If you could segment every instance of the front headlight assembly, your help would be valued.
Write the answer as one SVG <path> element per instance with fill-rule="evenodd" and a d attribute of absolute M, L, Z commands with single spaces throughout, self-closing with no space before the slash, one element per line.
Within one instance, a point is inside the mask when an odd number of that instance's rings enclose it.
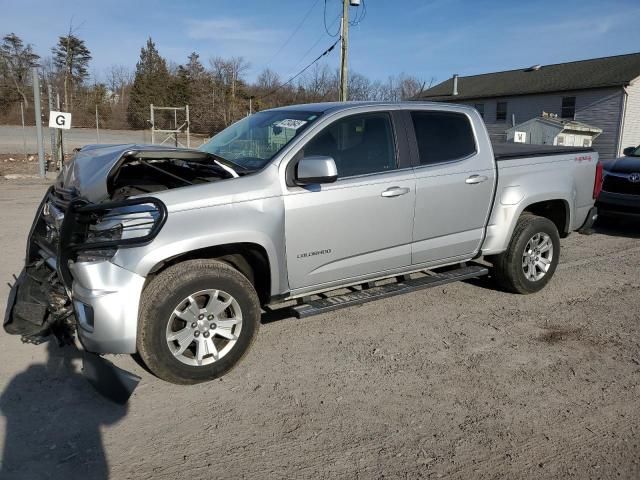
<path fill-rule="evenodd" d="M 70 279 L 68 268 L 68 261 L 93 261 L 109 259 L 114 255 L 117 249 L 145 245 L 152 241 L 164 225 L 167 215 L 166 205 L 158 199 L 150 197 L 98 204 L 87 204 L 80 201 L 72 202 L 65 214 L 60 234 L 59 254 L 61 274 L 65 280 Z"/>

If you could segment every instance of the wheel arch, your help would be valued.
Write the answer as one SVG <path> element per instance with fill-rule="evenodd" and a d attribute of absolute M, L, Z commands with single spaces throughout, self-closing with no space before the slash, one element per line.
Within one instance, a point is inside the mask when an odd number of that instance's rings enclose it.
<path fill-rule="evenodd" d="M 485 242 L 482 246 L 482 255 L 493 255 L 498 254 L 506 250 L 513 235 L 517 221 L 524 213 L 531 213 L 551 220 L 556 226 L 561 238 L 567 237 L 571 230 L 572 213 L 570 200 L 562 195 L 548 195 L 535 195 L 527 198 L 525 202 L 507 204 L 500 202 L 496 202 L 487 231 Z"/>
<path fill-rule="evenodd" d="M 531 213 L 551 220 L 556 226 L 561 238 L 564 238 L 569 235 L 571 222 L 570 213 L 570 207 L 568 201 L 563 199 L 550 199 L 529 204 L 522 210 L 521 215 L 524 213 Z"/>
<path fill-rule="evenodd" d="M 203 247 L 183 252 L 158 262 L 151 268 L 145 282 L 145 286 L 160 273 L 172 266 L 188 260 L 209 259 L 217 259 L 230 265 L 242 273 L 254 286 L 262 304 L 268 303 L 272 295 L 273 278 L 272 265 L 266 248 L 258 243 L 246 242 L 240 242 Z"/>

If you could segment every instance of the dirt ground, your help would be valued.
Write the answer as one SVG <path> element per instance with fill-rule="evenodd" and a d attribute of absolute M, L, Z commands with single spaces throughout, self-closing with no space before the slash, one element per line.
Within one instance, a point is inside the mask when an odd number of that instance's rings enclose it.
<path fill-rule="evenodd" d="M 489 280 L 461 283 L 396 297 L 303 320 L 266 315 L 257 341 L 243 363 L 220 381 L 189 387 L 169 385 L 149 375 L 128 356 L 117 356 L 115 363 L 143 377 L 127 407 L 115 406 L 99 396 L 81 376 L 75 352 L 50 345 L 23 345 L 17 337 L 0 334 L 0 448 L 3 452 L 0 478 L 183 479 L 234 478 L 459 478 L 578 478 L 640 479 L 640 224 L 599 225 L 594 236 L 573 235 L 562 241 L 561 264 L 550 286 L 536 295 L 518 296 L 497 291 Z M 0 181 L 0 278 L 7 281 L 22 268 L 26 232 L 46 184 L 35 181 Z M 0 287 L 0 309 L 4 307 L 8 289 L 4 281 Z"/>
<path fill-rule="evenodd" d="M 8 175 L 17 174 L 22 175 L 36 175 L 39 171 L 39 167 L 37 155 L 11 154 L 0 154 L 0 182 L 3 176 Z"/>

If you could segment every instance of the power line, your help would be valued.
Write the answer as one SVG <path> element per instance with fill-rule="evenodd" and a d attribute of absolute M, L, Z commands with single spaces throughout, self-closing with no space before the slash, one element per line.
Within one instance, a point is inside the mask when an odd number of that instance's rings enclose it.
<path fill-rule="evenodd" d="M 296 74 L 290 78 L 285 82 L 281 84 L 268 93 L 258 98 L 260 100 L 272 95 L 284 87 L 292 82 L 301 75 L 305 72 L 313 65 L 318 62 L 321 58 L 329 54 L 336 46 L 341 40 L 340 36 L 334 43 L 316 58 L 310 63 Z"/>
<path fill-rule="evenodd" d="M 292 39 L 296 35 L 300 29 L 304 24 L 312 12 L 319 1 L 320 0 L 315 0 L 310 9 L 306 13 L 296 28 L 293 32 L 282 45 L 277 51 L 264 65 L 268 67 L 275 58 L 282 52 L 284 48 Z"/>
<path fill-rule="evenodd" d="M 357 26 L 363 21 L 366 16 L 367 13 L 366 0 L 362 0 L 361 5 L 358 9 L 355 16 L 354 20 L 350 22 L 351 27 L 352 26 Z M 359 12 L 360 16 L 357 16 Z"/>
<path fill-rule="evenodd" d="M 337 37 L 339 34 L 340 30 L 339 30 L 334 34 L 332 34 L 327 26 L 326 20 L 327 6 L 327 0 L 324 0 L 324 8 L 323 17 L 324 27 L 327 34 L 332 37 Z M 329 26 L 332 26 L 335 21 L 334 19 L 334 22 Z M 338 15 L 338 19 L 339 17 L 341 15 Z"/>
<path fill-rule="evenodd" d="M 325 37 L 324 36 L 324 32 L 323 32 L 313 45 L 309 48 L 295 65 L 292 69 L 294 71 L 315 48 Z M 332 22 L 328 27 L 332 27 L 340 17 L 340 15 L 338 15 Z"/>

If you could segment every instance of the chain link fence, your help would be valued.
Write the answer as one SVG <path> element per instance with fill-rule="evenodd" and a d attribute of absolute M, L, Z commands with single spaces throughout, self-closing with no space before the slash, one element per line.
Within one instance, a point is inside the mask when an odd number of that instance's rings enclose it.
<path fill-rule="evenodd" d="M 148 128 L 134 129 L 130 127 L 127 117 L 127 102 L 119 96 L 108 94 L 98 86 L 77 90 L 68 100 L 69 105 L 65 108 L 63 92 L 40 74 L 40 113 L 35 110 L 35 97 L 32 86 L 20 97 L 5 95 L 0 90 L 0 163 L 19 161 L 38 162 L 38 137 L 35 117 L 39 115 L 42 122 L 42 140 L 47 171 L 53 171 L 60 163 L 60 155 L 57 142 L 61 135 L 65 159 L 72 153 L 74 149 L 90 144 L 141 144 L 160 143 L 170 146 L 187 146 L 197 148 L 209 139 L 215 126 L 203 126 L 199 121 L 195 132 L 185 116 L 185 105 L 173 111 L 167 110 L 155 115 L 154 124 L 156 130 L 176 130 L 171 133 L 153 132 L 149 107 L 144 122 Z M 72 116 L 71 129 L 61 130 L 48 127 L 50 111 L 70 112 Z M 207 108 L 203 105 L 194 105 L 196 116 Z M 187 125 L 191 131 L 187 142 Z M 161 107 L 172 107 L 169 105 L 157 105 Z"/>

